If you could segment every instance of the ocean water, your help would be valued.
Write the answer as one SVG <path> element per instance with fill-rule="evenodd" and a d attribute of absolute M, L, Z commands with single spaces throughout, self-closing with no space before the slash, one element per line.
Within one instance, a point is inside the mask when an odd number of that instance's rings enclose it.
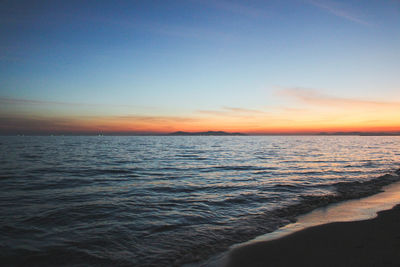
<path fill-rule="evenodd" d="M 69 136 L 43 137 L 15 136 L 0 138 L 0 264 L 11 266 L 179 266 L 187 263 L 200 262 L 236 243 L 243 242 L 292 222 L 296 216 L 326 204 L 376 193 L 382 186 L 400 180 L 394 173 L 400 166 L 400 137 L 320 136 L 153 136 L 127 137 L 76 137 Z"/>

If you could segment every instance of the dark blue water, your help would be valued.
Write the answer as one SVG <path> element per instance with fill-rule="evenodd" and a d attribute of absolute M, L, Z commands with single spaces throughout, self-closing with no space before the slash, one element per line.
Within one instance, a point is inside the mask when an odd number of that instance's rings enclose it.
<path fill-rule="evenodd" d="M 398 169 L 400 161 L 400 137 L 323 136 L 319 137 L 273 137 L 263 136 L 209 137 L 203 136 L 177 137 L 14 137 L 0 137 L 0 260 L 3 265 L 20 266 L 94 266 L 103 265 L 126 266 L 171 266 L 204 260 L 236 243 L 245 241 L 290 222 L 297 215 L 328 203 L 375 193 L 383 185 L 399 179 L 396 175 L 379 177 Z"/>

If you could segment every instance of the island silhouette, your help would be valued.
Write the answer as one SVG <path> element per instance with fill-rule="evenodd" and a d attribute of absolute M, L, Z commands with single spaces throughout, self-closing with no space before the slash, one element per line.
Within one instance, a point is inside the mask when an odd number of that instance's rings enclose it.
<path fill-rule="evenodd" d="M 196 132 L 192 132 L 176 131 L 178 132 L 173 132 L 168 134 L 168 135 L 177 136 L 243 136 L 247 134 L 237 132 L 231 133 L 223 131 L 214 131 Z"/>

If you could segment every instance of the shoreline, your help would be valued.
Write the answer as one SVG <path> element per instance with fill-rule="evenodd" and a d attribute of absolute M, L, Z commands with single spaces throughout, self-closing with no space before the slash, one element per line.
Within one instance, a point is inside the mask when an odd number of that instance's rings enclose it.
<path fill-rule="evenodd" d="M 235 267 L 240 266 L 378 266 L 400 266 L 400 218 L 400 181 L 384 188 L 383 192 L 364 198 L 346 201 L 339 203 L 332 204 L 327 207 L 317 209 L 307 214 L 300 216 L 298 222 L 286 226 L 274 232 L 263 235 L 247 242 L 235 245 L 215 262 L 209 266 Z"/>
<path fill-rule="evenodd" d="M 201 261 L 183 264 L 186 267 L 202 266 L 211 267 L 216 267 L 225 266 L 230 257 L 231 252 L 239 248 L 246 246 L 250 246 L 256 243 L 267 242 L 272 240 L 279 239 L 305 229 L 320 225 L 324 225 L 336 222 L 351 222 L 371 219 L 376 217 L 379 212 L 390 209 L 399 204 L 400 204 L 400 169 L 397 169 L 373 179 L 363 182 L 340 183 L 337 191 L 337 195 L 326 197 L 316 201 L 311 197 L 311 201 L 291 206 L 277 211 L 277 214 L 271 214 L 286 217 L 292 222 L 284 225 L 270 232 L 262 233 L 247 240 L 237 242 L 225 250 L 211 256 Z M 295 217 L 287 217 L 287 211 L 290 213 L 296 213 Z"/>
<path fill-rule="evenodd" d="M 236 248 L 231 251 L 227 260 L 226 267 L 250 266 L 400 266 L 400 256 L 399 252 L 400 246 L 400 205 L 398 205 L 389 210 L 379 212 L 377 217 L 373 219 L 360 221 L 330 223 L 309 228 L 302 230 L 275 240 L 260 242 Z"/>

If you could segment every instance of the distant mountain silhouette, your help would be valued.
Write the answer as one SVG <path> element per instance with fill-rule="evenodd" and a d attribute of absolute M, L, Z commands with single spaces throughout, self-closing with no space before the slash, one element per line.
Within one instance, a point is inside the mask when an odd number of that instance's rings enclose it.
<path fill-rule="evenodd" d="M 235 132 L 236 133 L 232 133 L 221 131 L 215 131 L 197 132 L 190 132 L 179 131 L 168 134 L 168 135 L 177 136 L 242 136 L 246 134 Z"/>

